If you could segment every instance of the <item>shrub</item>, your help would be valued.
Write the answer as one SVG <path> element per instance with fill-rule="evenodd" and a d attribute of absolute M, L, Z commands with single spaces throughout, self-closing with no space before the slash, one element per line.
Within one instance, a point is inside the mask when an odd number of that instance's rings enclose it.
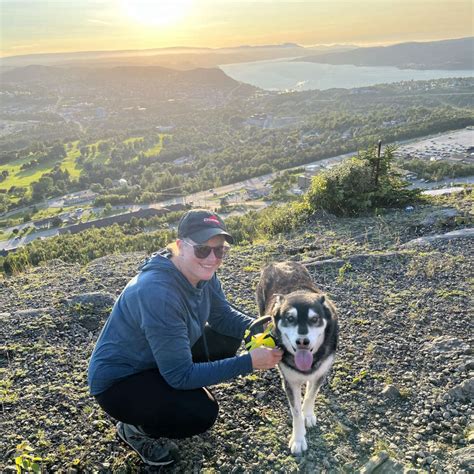
<path fill-rule="evenodd" d="M 267 237 L 271 235 L 275 235 L 287 232 L 294 229 L 299 225 L 303 224 L 307 216 L 307 207 L 305 202 L 299 199 L 298 201 L 278 206 L 273 205 L 266 209 L 260 212 L 258 227 L 258 233 L 263 237 Z"/>
<path fill-rule="evenodd" d="M 392 206 L 402 206 L 419 198 L 420 190 L 406 190 L 408 183 L 402 180 L 398 174 L 391 170 L 394 147 L 387 147 L 382 155 L 378 156 L 376 149 L 369 149 L 321 174 L 314 177 L 310 187 L 304 198 L 309 210 L 312 211 L 322 209 L 340 216 L 354 216 L 366 212 L 371 209 Z"/>

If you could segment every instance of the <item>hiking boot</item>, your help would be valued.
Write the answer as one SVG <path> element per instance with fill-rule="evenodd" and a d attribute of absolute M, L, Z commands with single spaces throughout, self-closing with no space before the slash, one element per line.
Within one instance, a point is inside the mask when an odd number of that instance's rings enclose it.
<path fill-rule="evenodd" d="M 149 465 L 160 466 L 171 464 L 175 460 L 170 451 L 177 451 L 177 446 L 170 441 L 163 439 L 158 439 L 152 438 L 145 434 L 139 427 L 121 422 L 118 422 L 116 426 L 117 430 L 117 435 L 135 451 L 139 455 L 143 462 Z"/>

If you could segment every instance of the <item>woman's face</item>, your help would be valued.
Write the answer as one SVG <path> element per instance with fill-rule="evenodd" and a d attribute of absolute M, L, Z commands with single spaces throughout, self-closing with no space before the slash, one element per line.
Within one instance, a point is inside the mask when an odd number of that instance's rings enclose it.
<path fill-rule="evenodd" d="M 178 241 L 179 255 L 179 269 L 185 276 L 192 285 L 196 286 L 202 280 L 210 280 L 222 262 L 222 258 L 217 258 L 213 250 L 206 258 L 197 258 L 194 252 L 193 245 L 198 245 L 189 239 Z M 212 247 L 220 247 L 227 243 L 223 236 L 218 235 L 201 244 Z"/>

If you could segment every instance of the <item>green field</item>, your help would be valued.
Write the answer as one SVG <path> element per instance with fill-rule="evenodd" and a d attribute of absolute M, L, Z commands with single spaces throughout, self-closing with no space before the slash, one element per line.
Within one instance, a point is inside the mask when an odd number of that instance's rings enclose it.
<path fill-rule="evenodd" d="M 0 189 L 8 189 L 12 186 L 23 187 L 29 187 L 34 182 L 39 180 L 43 174 L 52 170 L 56 164 L 55 160 L 48 161 L 23 171 L 20 166 L 32 160 L 32 155 L 4 165 L 0 165 L 0 173 L 5 170 L 9 171 L 9 175 L 4 181 L 0 182 Z M 63 160 L 61 164 L 61 169 L 69 171 L 71 178 L 78 178 L 82 169 L 77 165 L 76 160 L 80 153 L 77 147 L 79 141 L 74 141 L 70 149 L 66 146 L 67 151 L 67 155 Z"/>
<path fill-rule="evenodd" d="M 62 170 L 66 170 L 69 172 L 71 179 L 77 179 L 80 175 L 82 167 L 79 166 L 76 161 L 79 156 L 80 156 L 80 152 L 78 148 L 78 141 L 73 141 L 75 142 L 71 142 L 72 146 L 69 150 L 67 146 L 66 147 L 67 151 L 67 155 L 62 162 L 61 167 Z"/>
<path fill-rule="evenodd" d="M 160 153 L 163 146 L 163 139 L 165 135 L 166 134 L 160 134 L 160 141 L 153 147 L 149 149 L 144 152 L 145 156 L 149 156 L 156 155 Z"/>
<path fill-rule="evenodd" d="M 52 170 L 57 163 L 54 159 L 25 170 L 20 169 L 22 165 L 32 160 L 35 156 L 31 153 L 30 155 L 0 166 L 0 173 L 6 169 L 9 174 L 7 178 L 0 183 L 0 189 L 10 189 L 12 186 L 29 188 L 32 183 L 38 181 L 42 175 Z M 66 144 L 66 156 L 61 163 L 61 169 L 69 172 L 71 179 L 78 179 L 81 173 L 82 166 L 77 163 L 77 159 L 80 157 L 79 140 Z M 147 156 L 156 155 L 162 150 L 164 134 L 159 134 L 160 139 L 158 143 L 143 153 Z M 98 163 L 106 163 L 109 158 L 109 153 L 102 153 L 97 151 L 93 157 L 93 160 Z M 125 140 L 124 143 L 132 143 L 143 138 L 143 136 L 138 137 L 131 137 Z M 99 145 L 103 140 L 96 141 L 88 146 L 95 146 L 97 150 Z M 16 198 L 11 196 L 11 201 L 15 202 Z"/>

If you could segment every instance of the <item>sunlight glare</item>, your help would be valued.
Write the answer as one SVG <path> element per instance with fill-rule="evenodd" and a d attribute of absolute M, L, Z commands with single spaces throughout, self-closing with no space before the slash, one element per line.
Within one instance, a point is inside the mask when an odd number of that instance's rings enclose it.
<path fill-rule="evenodd" d="M 191 6 L 192 0 L 122 0 L 122 4 L 124 11 L 128 17 L 137 22 L 148 25 L 159 25 L 166 26 L 176 23 L 188 14 Z"/>

